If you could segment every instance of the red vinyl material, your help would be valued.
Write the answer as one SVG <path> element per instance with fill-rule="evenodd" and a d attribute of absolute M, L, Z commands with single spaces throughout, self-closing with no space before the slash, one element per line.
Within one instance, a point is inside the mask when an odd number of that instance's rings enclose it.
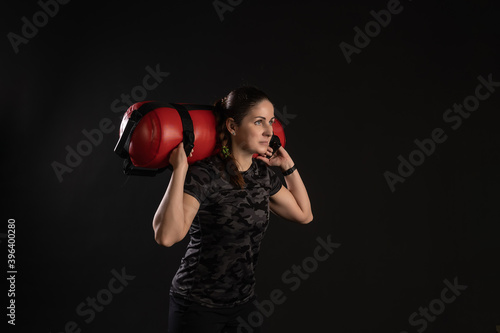
<path fill-rule="evenodd" d="M 169 165 L 168 160 L 173 149 L 178 146 L 183 139 L 183 130 L 180 116 L 176 109 L 172 107 L 159 107 L 143 115 L 131 135 L 128 151 L 132 164 L 137 167 L 146 168 L 162 168 Z M 189 164 L 210 156 L 216 153 L 216 129 L 215 118 L 211 110 L 199 110 L 193 109 L 188 111 L 193 123 L 194 134 L 195 138 L 193 155 L 187 159 Z M 120 136 L 122 135 L 128 120 L 133 112 L 146 102 L 141 102 L 131 105 L 124 115 L 120 128 Z M 273 126 L 273 131 L 280 139 L 282 146 L 286 143 L 283 127 L 277 119 Z"/>

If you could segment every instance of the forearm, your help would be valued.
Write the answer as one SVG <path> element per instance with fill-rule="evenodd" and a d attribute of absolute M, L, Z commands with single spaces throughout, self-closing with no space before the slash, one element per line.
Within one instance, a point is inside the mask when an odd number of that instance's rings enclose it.
<path fill-rule="evenodd" d="M 155 233 L 155 238 L 158 243 L 166 246 L 170 246 L 184 236 L 184 223 L 185 225 L 183 198 L 183 190 L 187 169 L 181 168 L 178 170 L 174 169 L 168 187 L 156 212 L 153 221 L 153 226 Z"/>
<path fill-rule="evenodd" d="M 304 215 L 304 219 L 308 221 L 313 220 L 312 210 L 309 197 L 305 186 L 303 182 L 299 173 L 298 168 L 292 173 L 284 177 L 288 190 L 291 192 L 297 203 L 297 204 L 302 211 Z M 286 171 L 294 165 L 293 161 L 288 163 L 282 167 L 282 171 Z"/>

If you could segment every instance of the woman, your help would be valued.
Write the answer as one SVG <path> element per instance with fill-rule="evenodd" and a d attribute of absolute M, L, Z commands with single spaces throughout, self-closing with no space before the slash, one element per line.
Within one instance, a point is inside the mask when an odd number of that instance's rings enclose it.
<path fill-rule="evenodd" d="M 288 220 L 304 224 L 309 223 L 313 218 L 310 202 L 304 185 L 292 159 L 282 146 L 274 154 L 269 145 L 273 132 L 272 125 L 275 118 L 273 105 L 262 91 L 252 87 L 242 87 L 232 91 L 215 104 L 214 111 L 217 123 L 217 140 L 220 152 L 188 167 L 187 159 L 182 142 L 172 153 L 169 160 L 173 170 L 169 184 L 153 220 L 156 241 L 161 245 L 169 247 L 182 240 L 189 231 L 191 240 L 172 283 L 170 293 L 169 332 L 244 332 L 237 329 L 253 310 L 255 278 L 254 274 L 261 241 L 268 224 L 270 211 Z M 281 167 L 288 187 L 283 186 L 279 178 L 269 166 Z M 256 158 L 251 158 L 255 153 L 260 155 Z"/>

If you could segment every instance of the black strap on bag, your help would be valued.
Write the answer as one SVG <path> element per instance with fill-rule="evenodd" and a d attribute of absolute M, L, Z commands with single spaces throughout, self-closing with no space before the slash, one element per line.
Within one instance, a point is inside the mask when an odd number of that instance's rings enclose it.
<path fill-rule="evenodd" d="M 186 156 L 188 156 L 193 148 L 195 139 L 193 125 L 192 120 L 186 107 L 180 104 L 170 103 L 178 112 L 181 118 L 183 129 L 183 140 Z"/>
<path fill-rule="evenodd" d="M 131 113 L 126 126 L 114 150 L 117 155 L 125 159 L 123 166 L 123 170 L 126 175 L 153 176 L 167 169 L 173 170 L 171 165 L 166 167 L 153 169 L 147 168 L 143 168 L 134 166 L 130 159 L 129 152 L 130 139 L 135 128 L 138 124 L 142 117 L 152 110 L 162 107 L 172 108 L 176 109 L 181 119 L 183 130 L 183 142 L 186 155 L 188 157 L 194 145 L 195 138 L 192 120 L 189 114 L 188 110 L 213 110 L 211 106 L 202 105 L 186 104 L 166 103 L 154 101 L 152 102 L 145 103 L 136 110 Z"/>

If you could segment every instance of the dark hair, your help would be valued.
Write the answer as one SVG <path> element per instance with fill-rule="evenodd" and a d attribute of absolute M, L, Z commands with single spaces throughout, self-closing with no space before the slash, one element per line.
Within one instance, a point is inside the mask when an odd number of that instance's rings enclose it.
<path fill-rule="evenodd" d="M 236 161 L 231 153 L 226 159 L 222 152 L 222 147 L 227 146 L 232 153 L 232 142 L 231 135 L 226 126 L 226 119 L 233 118 L 236 124 L 240 125 L 244 117 L 249 113 L 250 109 L 264 100 L 270 100 L 264 92 L 257 88 L 252 86 L 243 86 L 233 90 L 225 97 L 217 101 L 214 105 L 214 113 L 216 121 L 217 148 L 220 149 L 218 154 L 224 162 L 224 166 L 230 177 L 230 182 L 244 189 L 245 184 L 244 180 L 238 169 Z"/>

